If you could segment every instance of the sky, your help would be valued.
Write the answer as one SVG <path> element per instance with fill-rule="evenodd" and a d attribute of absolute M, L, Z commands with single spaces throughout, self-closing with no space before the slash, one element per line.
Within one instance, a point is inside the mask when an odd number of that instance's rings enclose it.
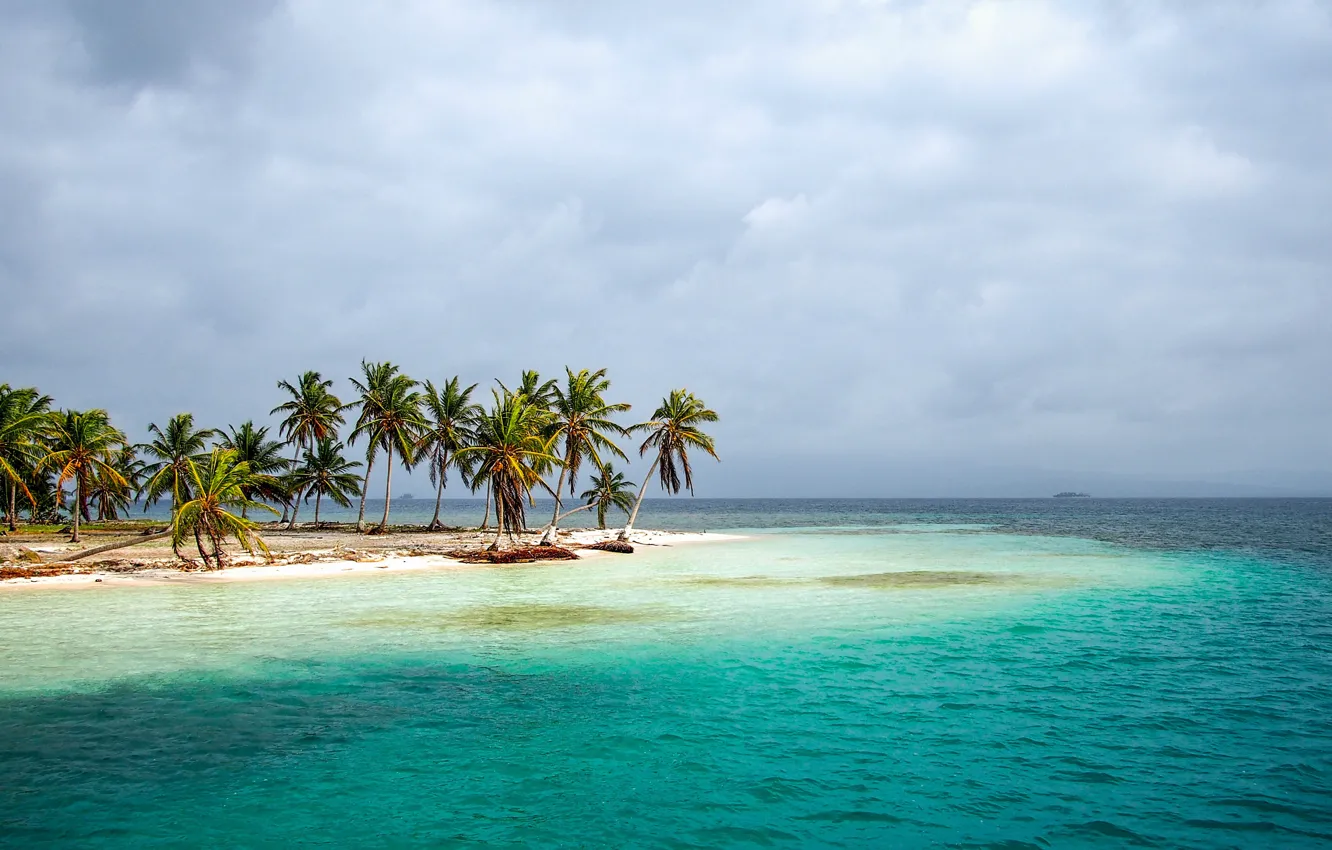
<path fill-rule="evenodd" d="M 1332 3 L 1322 0 L 1102 2 L 834 0 L 640 3 L 449 0 L 0 0 L 0 383 L 40 387 L 64 407 L 106 407 L 131 437 L 183 410 L 214 426 L 268 418 L 280 380 L 318 369 L 348 398 L 362 358 L 394 361 L 416 379 L 514 382 L 521 369 L 609 368 L 612 392 L 644 420 L 669 388 L 686 386 L 718 411 L 719 464 L 697 465 L 699 496 L 1023 496 L 1077 488 L 1108 495 L 1332 493 Z"/>

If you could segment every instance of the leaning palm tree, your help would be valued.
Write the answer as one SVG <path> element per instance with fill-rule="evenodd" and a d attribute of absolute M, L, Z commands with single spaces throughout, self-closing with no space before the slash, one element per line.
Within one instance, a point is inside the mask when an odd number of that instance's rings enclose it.
<path fill-rule="evenodd" d="M 498 549 L 505 532 L 512 538 L 525 528 L 525 501 L 530 503 L 532 487 L 539 486 L 549 487 L 542 481 L 541 469 L 562 463 L 552 452 L 555 438 L 543 434 L 549 419 L 545 411 L 529 402 L 524 394 L 495 393 L 493 407 L 477 419 L 475 443 L 460 450 L 457 455 L 463 459 L 477 459 L 472 483 L 486 482 L 496 510 L 497 534 L 491 549 Z"/>
<path fill-rule="evenodd" d="M 369 424 L 373 421 L 381 407 L 384 387 L 399 373 L 399 367 L 389 362 L 372 362 L 362 359 L 361 366 L 363 380 L 352 378 L 351 382 L 360 394 L 359 406 L 360 410 L 347 444 L 354 444 L 360 435 L 368 432 Z M 364 479 L 361 490 L 356 529 L 362 533 L 365 529 L 364 516 L 371 474 L 376 456 L 382 446 L 372 439 L 367 442 Z"/>
<path fill-rule="evenodd" d="M 336 436 L 338 426 L 344 423 L 344 406 L 336 395 L 330 392 L 332 381 L 323 379 L 319 372 L 306 371 L 294 385 L 286 381 L 279 381 L 278 387 L 288 393 L 292 398 L 272 409 L 271 414 L 284 413 L 284 417 L 279 426 L 279 434 L 296 447 L 293 465 L 298 462 L 302 451 L 315 445 L 319 440 Z M 295 528 L 300 502 L 300 492 L 292 492 L 289 529 Z"/>
<path fill-rule="evenodd" d="M 285 503 L 290 497 L 290 491 L 283 474 L 290 468 L 291 461 L 281 456 L 283 443 L 267 439 L 269 427 L 256 427 L 252 421 L 247 420 L 238 427 L 230 425 L 230 434 L 220 436 L 218 443 L 220 447 L 235 451 L 237 460 L 248 465 L 251 475 L 249 481 L 245 486 L 245 495 L 250 500 Z M 247 518 L 247 508 L 242 506 L 241 518 Z"/>
<path fill-rule="evenodd" d="M 636 484 L 625 479 L 623 474 L 614 470 L 612 464 L 606 463 L 598 474 L 593 474 L 591 481 L 592 487 L 578 496 L 589 506 L 595 506 L 597 512 L 598 528 L 605 529 L 607 512 L 611 508 L 617 508 L 627 515 L 633 507 L 634 499 L 632 489 Z"/>
<path fill-rule="evenodd" d="M 410 469 L 414 463 L 414 447 L 426 424 L 421 412 L 421 394 L 415 389 L 417 382 L 405 375 L 395 375 L 379 388 L 372 415 L 354 429 L 353 438 L 363 435 L 373 444 L 383 447 L 387 454 L 387 466 L 384 514 L 376 530 L 379 534 L 386 531 L 391 505 L 391 482 L 395 450 L 406 468 Z"/>
<path fill-rule="evenodd" d="M 35 388 L 23 388 L 11 389 L 8 384 L 0 384 L 0 483 L 7 497 L 6 514 L 9 531 L 17 530 L 18 496 L 22 494 L 33 509 L 37 510 L 37 500 L 28 485 L 25 470 L 31 470 L 44 456 L 43 443 L 51 421 L 48 414 L 52 401 L 51 397 L 39 394 Z"/>
<path fill-rule="evenodd" d="M 360 494 L 360 476 L 351 470 L 361 466 L 360 462 L 348 461 L 342 454 L 345 444 L 326 438 L 319 441 L 313 450 L 305 450 L 302 465 L 292 472 L 292 481 L 297 489 L 304 492 L 307 502 L 311 495 L 315 496 L 314 526 L 318 529 L 320 525 L 319 517 L 322 498 L 326 495 L 337 504 L 350 509 L 352 498 Z"/>
<path fill-rule="evenodd" d="M 144 504 L 145 511 L 167 494 L 171 494 L 171 509 L 173 517 L 178 506 L 190 498 L 186 465 L 189 460 L 200 461 L 208 456 L 207 442 L 218 434 L 212 429 L 195 429 L 193 414 L 183 413 L 172 417 L 164 428 L 151 423 L 148 430 L 154 439 L 140 447 L 149 457 L 157 459 L 149 463 L 142 469 L 147 479 L 143 486 Z"/>
<path fill-rule="evenodd" d="M 128 483 L 112 464 L 112 455 L 127 443 L 125 435 L 111 424 L 105 410 L 94 409 L 86 411 L 62 411 L 50 414 L 51 443 L 49 451 L 38 466 L 57 470 L 56 490 L 60 490 L 66 481 L 73 481 L 75 488 L 72 510 L 72 542 L 79 542 L 80 519 L 86 508 L 90 482 L 96 476 L 104 476 L 109 480 L 127 488 Z"/>
<path fill-rule="evenodd" d="M 600 469 L 603 465 L 602 454 L 608 454 L 627 460 L 623 452 L 612 439 L 610 435 L 628 435 L 627 430 L 610 419 L 613 414 L 629 411 L 628 403 L 607 403 L 602 395 L 611 387 L 605 368 L 590 372 L 585 369 L 575 373 L 566 367 L 567 378 L 565 386 L 555 386 L 552 392 L 550 433 L 562 447 L 562 462 L 555 492 L 555 504 L 550 523 L 542 538 L 543 544 L 557 541 L 564 486 L 567 478 L 570 496 L 574 494 L 582 462 L 586 459 Z"/>
<path fill-rule="evenodd" d="M 438 389 L 431 381 L 425 381 L 422 406 L 428 424 L 415 445 L 416 456 L 429 465 L 430 480 L 437 488 L 434 515 L 428 527 L 433 530 L 441 526 L 439 517 L 443 491 L 447 484 L 447 475 L 450 468 L 462 470 L 456 453 L 474 441 L 474 423 L 481 409 L 469 399 L 477 384 L 462 389 L 459 378 L 455 376 Z"/>
<path fill-rule="evenodd" d="M 191 499 L 180 505 L 174 516 L 171 531 L 173 549 L 182 559 L 192 563 L 181 551 L 181 545 L 192 535 L 205 567 L 221 568 L 226 560 L 223 545 L 228 538 L 235 538 L 246 552 L 253 553 L 256 548 L 267 554 L 269 550 L 258 535 L 255 523 L 230 512 L 234 508 L 266 510 L 276 515 L 277 510 L 245 496 L 251 474 L 247 463 L 237 460 L 236 451 L 216 447 L 207 459 L 201 462 L 191 458 L 186 461 L 186 472 Z"/>
<path fill-rule="evenodd" d="M 713 439 L 699 428 L 699 424 L 717 422 L 719 415 L 686 389 L 676 389 L 671 391 L 654 412 L 651 420 L 633 426 L 628 430 L 648 432 L 648 436 L 640 447 L 640 456 L 645 456 L 651 448 L 657 452 L 645 477 L 627 523 L 618 535 L 618 540 L 627 541 L 643 501 L 647 486 L 654 474 L 659 475 L 662 489 L 675 495 L 679 493 L 682 485 L 680 472 L 683 472 L 683 485 L 693 494 L 692 470 L 688 455 L 689 448 L 698 449 L 718 460 Z"/>

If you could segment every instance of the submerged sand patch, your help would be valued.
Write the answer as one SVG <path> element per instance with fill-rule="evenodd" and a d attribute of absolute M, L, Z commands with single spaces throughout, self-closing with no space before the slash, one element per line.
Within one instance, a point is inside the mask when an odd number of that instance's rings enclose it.
<path fill-rule="evenodd" d="M 837 587 L 856 587 L 890 589 L 923 589 L 949 587 L 1012 584 L 1025 582 L 1027 577 L 1011 574 L 974 571 L 942 570 L 912 570 L 852 575 L 830 576 L 818 579 L 821 583 Z"/>
<path fill-rule="evenodd" d="M 617 608 L 591 605 L 538 603 L 511 603 L 470 607 L 451 612 L 407 611 L 390 611 L 346 621 L 347 625 L 370 628 L 444 630 L 543 630 L 634 623 L 670 619 L 671 613 L 661 608 Z"/>
<path fill-rule="evenodd" d="M 700 586 L 713 587 L 759 588 L 805 584 L 809 584 L 809 579 L 801 578 L 785 578 L 761 575 L 751 575 L 749 576 L 694 576 L 678 579 L 678 583 Z"/>

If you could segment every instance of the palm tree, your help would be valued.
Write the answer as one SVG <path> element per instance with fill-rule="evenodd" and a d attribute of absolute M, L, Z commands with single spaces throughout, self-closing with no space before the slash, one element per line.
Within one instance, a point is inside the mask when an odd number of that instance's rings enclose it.
<path fill-rule="evenodd" d="M 148 430 L 154 439 L 139 447 L 157 461 L 146 464 L 143 470 L 148 479 L 143 487 L 145 511 L 170 491 L 172 499 L 171 509 L 173 516 L 178 506 L 190 498 L 186 465 L 188 460 L 200 460 L 208 456 L 207 442 L 218 434 L 212 429 L 195 429 L 193 415 L 189 413 L 182 413 L 170 418 L 165 429 L 151 423 Z"/>
<path fill-rule="evenodd" d="M 350 508 L 351 499 L 360 493 L 360 476 L 350 470 L 361 466 L 361 462 L 349 462 L 342 454 L 345 444 L 326 438 L 318 442 L 314 450 L 306 450 L 303 457 L 303 465 L 293 472 L 292 480 L 297 490 L 304 491 L 307 502 L 311 494 L 315 494 L 315 507 L 314 524 L 318 528 L 322 497 L 326 495 L 339 505 Z"/>
<path fill-rule="evenodd" d="M 422 402 L 428 425 L 415 446 L 416 456 L 429 463 L 430 481 L 437 486 L 435 509 L 429 528 L 434 529 L 440 526 L 439 516 L 443 490 L 447 483 L 447 472 L 451 467 L 460 468 L 456 453 L 474 440 L 474 422 L 480 413 L 480 407 L 469 400 L 476 384 L 461 389 L 459 378 L 455 376 L 447 381 L 442 388 L 436 388 L 431 381 L 425 381 Z"/>
<path fill-rule="evenodd" d="M 235 451 L 237 461 L 246 463 L 250 471 L 249 483 L 244 484 L 246 499 L 269 502 L 286 502 L 291 496 L 282 475 L 290 468 L 291 461 L 281 456 L 282 442 L 267 439 L 268 427 L 255 427 L 252 421 L 247 420 L 238 427 L 230 425 L 230 435 L 220 435 L 219 446 Z M 241 518 L 247 518 L 247 508 L 242 506 Z"/>
<path fill-rule="evenodd" d="M 180 505 L 174 516 L 171 531 L 173 550 L 182 558 L 189 561 L 180 551 L 181 544 L 192 534 L 205 567 L 221 568 L 224 564 L 223 542 L 233 536 L 246 552 L 253 553 L 257 547 L 267 555 L 268 549 L 257 533 L 257 526 L 251 521 L 231 513 L 229 509 L 234 508 L 267 510 L 276 515 L 278 511 L 245 495 L 251 474 L 247 463 L 238 460 L 235 451 L 216 447 L 203 463 L 189 457 L 185 463 L 188 488 L 193 495 L 190 500 Z"/>
<path fill-rule="evenodd" d="M 611 415 L 628 411 L 631 405 L 624 403 L 607 403 L 602 395 L 611 385 L 604 368 L 591 373 L 585 369 L 575 373 L 566 367 L 567 379 L 564 388 L 556 385 L 552 392 L 550 434 L 558 441 L 563 441 L 562 463 L 555 493 L 555 503 L 550 524 L 542 538 L 542 543 L 551 543 L 557 539 L 563 489 L 567 477 L 570 496 L 576 491 L 577 476 L 584 459 L 590 460 L 599 470 L 604 464 L 600 453 L 608 453 L 625 460 L 626 456 L 608 435 L 627 435 L 627 430 L 610 419 Z"/>
<path fill-rule="evenodd" d="M 293 465 L 299 461 L 302 450 L 313 446 L 320 440 L 336 436 L 338 426 L 345 422 L 343 412 L 345 408 L 338 397 L 330 392 L 332 381 L 323 379 L 319 372 L 307 371 L 298 380 L 296 386 L 284 380 L 278 383 L 279 389 L 286 391 L 292 398 L 273 409 L 270 414 L 282 413 L 286 414 L 279 427 L 279 433 L 296 448 Z M 291 499 L 291 517 L 288 529 L 295 529 L 300 501 L 300 490 L 294 490 Z"/>
<path fill-rule="evenodd" d="M 494 405 L 477 419 L 475 444 L 462 448 L 457 454 L 461 458 L 476 458 L 474 482 L 486 481 L 496 509 L 497 535 L 491 549 L 498 549 L 503 535 L 507 532 L 511 538 L 525 528 L 525 500 L 530 501 L 533 486 L 542 485 L 541 469 L 562 463 L 552 452 L 554 438 L 543 434 L 549 418 L 544 410 L 528 401 L 524 394 L 494 393 Z"/>
<path fill-rule="evenodd" d="M 387 453 L 387 467 L 384 513 L 376 532 L 383 533 L 387 528 L 391 502 L 391 482 L 394 452 L 397 451 L 405 468 L 410 469 L 414 462 L 414 446 L 426 424 L 421 412 L 421 394 L 415 390 L 417 382 L 405 375 L 395 375 L 380 387 L 374 399 L 372 415 L 354 429 L 352 437 L 365 434 L 372 445 L 382 446 Z"/>
<path fill-rule="evenodd" d="M 127 443 L 126 435 L 111 425 L 106 410 L 93 409 L 84 412 L 62 411 L 51 414 L 51 446 L 39 466 L 57 470 L 56 490 L 60 490 L 65 482 L 72 480 L 75 486 L 71 542 L 79 542 L 80 519 L 85 511 L 90 482 L 94 477 L 99 475 L 120 486 L 128 487 L 128 483 L 112 464 L 112 455 Z"/>
<path fill-rule="evenodd" d="M 654 412 L 651 420 L 630 427 L 629 431 L 644 431 L 649 433 L 640 448 L 640 456 L 645 456 L 650 448 L 655 448 L 657 453 L 645 478 L 628 520 L 618 536 L 618 540 L 627 541 L 641 506 L 648 483 L 654 474 L 659 474 L 663 490 L 677 495 L 681 488 L 680 472 L 683 471 L 683 483 L 693 495 L 692 470 L 688 456 L 688 449 L 697 448 L 719 461 L 713 438 L 697 427 L 701 424 L 719 421 L 719 415 L 686 389 L 676 389 L 671 391 Z"/>
<path fill-rule="evenodd" d="M 612 464 L 606 463 L 598 474 L 594 474 L 591 479 L 592 487 L 578 496 L 590 506 L 595 505 L 597 512 L 598 526 L 601 530 L 606 528 L 606 516 L 609 509 L 613 507 L 619 509 L 627 515 L 633 506 L 634 500 L 632 490 L 634 482 L 626 481 L 623 474 L 614 470 Z"/>
<path fill-rule="evenodd" d="M 36 510 L 37 502 L 26 481 L 25 469 L 34 468 L 44 454 L 42 443 L 50 422 L 48 412 L 52 401 L 51 397 L 39 394 L 35 388 L 11 389 L 8 384 L 0 384 L 0 483 L 7 496 L 6 512 L 9 531 L 17 529 L 18 496 L 21 492 Z"/>
<path fill-rule="evenodd" d="M 110 464 L 120 475 L 124 484 L 104 474 L 95 474 L 89 483 L 89 499 L 98 505 L 97 520 L 102 521 L 119 519 L 119 511 L 129 512 L 136 494 L 142 486 L 146 464 L 138 457 L 138 446 L 126 445 L 117 450 L 109 459 Z"/>
<path fill-rule="evenodd" d="M 556 379 L 550 379 L 543 382 L 537 370 L 526 370 L 521 373 L 519 384 L 512 391 L 496 378 L 496 381 L 506 395 L 524 395 L 528 403 L 541 410 L 549 410 L 554 400 L 557 383 Z"/>
<path fill-rule="evenodd" d="M 352 378 L 351 382 L 361 395 L 360 411 L 348 443 L 353 444 L 361 433 L 369 427 L 381 405 L 383 389 L 399 373 L 399 367 L 389 362 L 369 362 L 363 359 L 361 365 L 364 381 Z M 366 501 L 374 460 L 381 445 L 373 439 L 367 443 L 364 481 L 361 488 L 361 495 L 356 528 L 363 533 Z"/>

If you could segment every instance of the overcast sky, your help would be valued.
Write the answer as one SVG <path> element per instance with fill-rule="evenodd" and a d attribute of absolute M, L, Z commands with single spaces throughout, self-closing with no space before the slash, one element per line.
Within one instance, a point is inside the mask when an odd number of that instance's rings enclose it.
<path fill-rule="evenodd" d="M 66 407 L 106 407 L 131 435 L 186 409 L 211 425 L 263 418 L 279 400 L 275 382 L 315 368 L 345 384 L 362 358 L 395 360 L 416 378 L 513 379 L 521 368 L 609 367 L 617 397 L 645 416 L 671 386 L 687 386 L 719 411 L 721 464 L 699 468 L 699 495 L 990 495 L 1085 481 L 1244 478 L 1290 487 L 1332 466 L 1332 4 L 1323 0 L 1219 2 L 906 2 L 839 0 L 661 3 L 300 0 L 0 0 L 0 382 L 38 386 Z"/>

